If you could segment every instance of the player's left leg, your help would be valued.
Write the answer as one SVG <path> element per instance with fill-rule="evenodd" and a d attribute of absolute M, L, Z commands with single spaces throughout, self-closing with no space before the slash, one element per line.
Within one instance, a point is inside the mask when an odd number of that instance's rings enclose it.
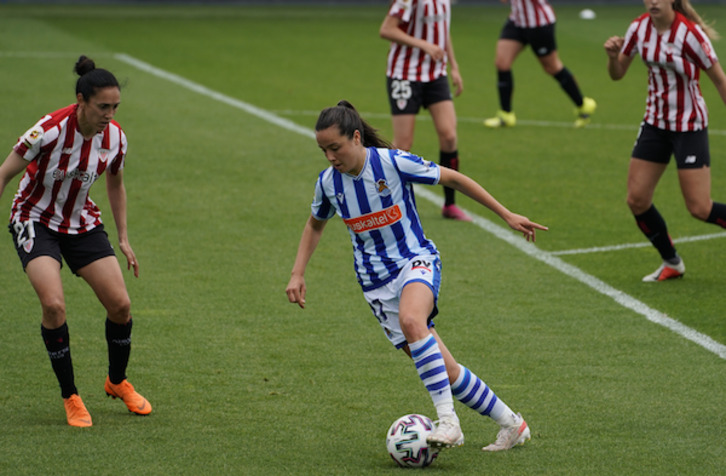
<path fill-rule="evenodd" d="M 133 322 L 130 312 L 130 301 L 119 265 L 115 256 L 108 256 L 97 260 L 81 268 L 77 272 L 91 287 L 107 312 L 106 327 L 106 337 L 108 348 L 109 370 L 105 385 L 105 391 L 109 396 L 122 399 L 130 411 L 141 415 L 145 415 L 151 412 L 151 406 L 145 398 L 136 392 L 134 388 L 126 378 L 126 371 L 129 361 L 131 346 L 131 334 Z"/>
<path fill-rule="evenodd" d="M 577 117 L 575 123 L 575 127 L 583 127 L 590 122 L 590 118 L 595 111 L 597 106 L 596 102 L 592 98 L 584 97 L 574 76 L 567 67 L 565 67 L 559 57 L 557 50 L 554 50 L 546 55 L 537 57 L 544 71 L 555 79 L 563 90 L 575 105 Z"/>
<path fill-rule="evenodd" d="M 678 173 L 680 185 L 687 209 L 693 217 L 706 222 L 716 224 L 722 227 L 726 228 L 726 204 L 715 202 L 711 199 L 711 180 L 710 167 L 706 166 L 698 169 L 679 169 Z"/>
<path fill-rule="evenodd" d="M 506 403 L 495 394 L 488 385 L 470 370 L 456 361 L 435 330 L 430 330 L 439 343 L 439 348 L 446 363 L 451 385 L 452 396 L 459 401 L 482 415 L 490 418 L 500 425 L 500 429 L 496 442 L 481 449 L 487 451 L 499 451 L 509 449 L 530 439 L 531 433 L 527 424 L 520 414 L 515 414 Z"/>

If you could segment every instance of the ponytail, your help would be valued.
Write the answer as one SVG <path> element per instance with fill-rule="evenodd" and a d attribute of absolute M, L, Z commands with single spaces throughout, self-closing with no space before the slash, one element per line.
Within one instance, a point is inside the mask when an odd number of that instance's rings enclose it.
<path fill-rule="evenodd" d="M 689 20 L 699 25 L 711 40 L 718 40 L 720 37 L 719 33 L 712 27 L 710 23 L 708 24 L 703 20 L 690 3 L 690 0 L 674 0 L 673 6 L 674 10 L 684 15 Z"/>
<path fill-rule="evenodd" d="M 74 67 L 74 72 L 79 75 L 76 85 L 76 95 L 81 94 L 84 100 L 87 101 L 96 94 L 96 90 L 108 87 L 116 87 L 120 89 L 119 83 L 113 74 L 104 69 L 96 68 L 94 61 L 83 54 L 79 58 Z"/>
<path fill-rule="evenodd" d="M 358 130 L 361 136 L 361 140 L 364 147 L 392 148 L 391 144 L 386 140 L 379 136 L 378 131 L 361 118 L 359 114 L 352 104 L 345 100 L 340 100 L 336 106 L 330 107 L 323 110 L 319 116 L 315 126 L 315 131 L 321 131 L 333 126 L 337 126 L 341 134 L 353 139 L 354 132 Z"/>

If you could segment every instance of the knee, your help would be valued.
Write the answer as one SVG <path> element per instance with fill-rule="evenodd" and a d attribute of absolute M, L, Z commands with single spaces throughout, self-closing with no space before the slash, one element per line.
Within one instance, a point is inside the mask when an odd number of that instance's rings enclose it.
<path fill-rule="evenodd" d="M 702 221 L 706 221 L 709 217 L 712 209 L 712 203 L 688 203 L 687 206 L 689 213 L 695 218 Z"/>
<path fill-rule="evenodd" d="M 644 213 L 649 209 L 651 205 L 650 201 L 636 195 L 632 194 L 628 194 L 626 201 L 627 201 L 627 204 L 633 215 L 640 215 Z"/>
<path fill-rule="evenodd" d="M 59 327 L 66 321 L 66 312 L 65 303 L 62 298 L 55 298 L 53 299 L 47 299 L 41 302 L 43 325 L 47 328 L 51 329 Z"/>
<path fill-rule="evenodd" d="M 439 135 L 440 151 L 457 151 L 457 134 L 455 128 L 450 130 L 445 130 L 440 132 Z"/>
<path fill-rule="evenodd" d="M 131 317 L 130 312 L 131 305 L 130 300 L 127 295 L 126 297 L 117 299 L 106 306 L 106 309 L 109 320 L 117 324 L 127 324 Z"/>

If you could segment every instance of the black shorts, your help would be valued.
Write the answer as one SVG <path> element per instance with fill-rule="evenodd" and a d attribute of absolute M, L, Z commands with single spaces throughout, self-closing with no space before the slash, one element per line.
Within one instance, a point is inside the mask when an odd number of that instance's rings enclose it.
<path fill-rule="evenodd" d="M 500 34 L 500 39 L 514 40 L 525 45 L 530 45 L 536 56 L 541 57 L 551 53 L 557 49 L 555 35 L 555 23 L 541 27 L 531 28 L 518 28 L 510 18 L 505 24 Z"/>
<path fill-rule="evenodd" d="M 394 79 L 387 77 L 387 88 L 391 111 L 391 115 L 410 114 L 417 114 L 422 106 L 426 108 L 435 103 L 447 100 L 452 100 L 452 97 L 447 76 L 442 76 L 431 82 L 421 82 L 415 81 Z"/>
<path fill-rule="evenodd" d="M 29 262 L 35 258 L 42 256 L 50 256 L 62 264 L 63 257 L 73 273 L 77 275 L 78 270 L 95 261 L 108 256 L 116 256 L 102 224 L 86 233 L 71 235 L 56 232 L 36 222 L 29 221 L 22 223 L 18 222 L 9 224 L 9 230 L 11 234 L 24 270 Z"/>
<path fill-rule="evenodd" d="M 675 157 L 678 169 L 698 169 L 703 167 L 710 166 L 710 155 L 707 129 L 697 131 L 679 132 L 664 130 L 642 122 L 631 156 L 638 159 L 665 164 L 669 163 L 671 156 Z"/>

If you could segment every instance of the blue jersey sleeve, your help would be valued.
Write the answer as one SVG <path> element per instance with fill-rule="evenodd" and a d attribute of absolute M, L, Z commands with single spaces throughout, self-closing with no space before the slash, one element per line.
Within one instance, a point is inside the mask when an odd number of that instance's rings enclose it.
<path fill-rule="evenodd" d="M 335 214 L 336 210 L 325 193 L 324 184 L 323 185 L 325 174 L 330 170 L 326 170 L 320 174 L 316 183 L 314 195 L 311 207 L 311 214 L 317 219 L 323 221 L 332 218 Z"/>
<path fill-rule="evenodd" d="M 399 172 L 402 179 L 407 182 L 418 183 L 429 185 L 437 185 L 440 177 L 440 169 L 438 165 L 408 152 L 400 150 L 390 150 L 391 159 Z"/>

